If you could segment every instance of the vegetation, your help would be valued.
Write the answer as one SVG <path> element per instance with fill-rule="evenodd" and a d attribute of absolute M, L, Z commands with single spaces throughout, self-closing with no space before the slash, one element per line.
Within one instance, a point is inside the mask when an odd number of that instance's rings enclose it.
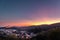
<path fill-rule="evenodd" d="M 38 35 L 29 39 L 27 40 L 56 40 L 60 40 L 60 28 L 56 28 L 50 29 L 46 31 L 41 31 L 42 30 L 36 28 L 31 30 L 29 30 L 37 34 Z M 7 35 L 3 32 L 0 32 L 0 35 L 3 35 L 1 36 L 0 37 L 0 40 L 26 40 L 28 39 L 24 38 L 23 39 L 21 38 L 20 38 L 13 34 L 9 35 Z M 7 36 L 4 36 L 5 35 Z"/>
<path fill-rule="evenodd" d="M 32 40 L 60 40 L 60 28 L 53 28 L 55 29 L 51 29 L 45 32 L 42 32 L 38 33 L 38 35 L 37 36 L 32 38 Z"/>

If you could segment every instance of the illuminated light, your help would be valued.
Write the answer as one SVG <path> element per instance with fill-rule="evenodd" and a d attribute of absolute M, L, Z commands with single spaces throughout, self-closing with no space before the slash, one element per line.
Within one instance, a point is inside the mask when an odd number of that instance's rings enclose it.
<path fill-rule="evenodd" d="M 7 23 L 8 22 L 0 23 L 1 26 L 5 26 L 9 25 L 9 27 L 12 26 L 26 26 L 37 25 L 47 24 L 50 25 L 51 24 L 60 22 L 60 19 L 52 19 L 44 18 L 46 19 L 41 20 L 43 19 L 39 20 L 41 19 L 31 21 L 27 20 L 29 21 L 25 21 L 19 22 L 21 21 L 15 22 L 9 22 Z"/>
<path fill-rule="evenodd" d="M 40 21 L 42 22 L 36 22 L 32 24 L 34 25 L 39 25 L 46 24 L 51 25 L 49 24 L 59 23 L 60 21 L 60 20 L 52 20 L 50 21 L 42 21 L 44 22 Z"/>

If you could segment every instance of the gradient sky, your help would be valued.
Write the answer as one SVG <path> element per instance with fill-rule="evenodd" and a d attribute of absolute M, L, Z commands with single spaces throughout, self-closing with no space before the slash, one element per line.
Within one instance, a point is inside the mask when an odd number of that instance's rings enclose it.
<path fill-rule="evenodd" d="M 0 0 L 0 26 L 8 26 L 6 25 L 15 26 L 26 26 L 33 25 L 46 24 L 50 24 L 58 22 L 60 22 L 60 0 Z"/>

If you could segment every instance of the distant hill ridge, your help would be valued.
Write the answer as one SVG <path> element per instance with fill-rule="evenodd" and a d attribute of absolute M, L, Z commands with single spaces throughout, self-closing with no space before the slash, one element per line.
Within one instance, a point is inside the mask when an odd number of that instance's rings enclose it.
<path fill-rule="evenodd" d="M 0 29 L 12 29 L 23 30 L 28 30 L 34 28 L 49 28 L 60 27 L 60 23 L 56 23 L 49 25 L 45 24 L 41 25 L 35 25 L 26 27 L 22 27 L 14 26 L 6 28 L 7 27 L 0 27 Z"/>

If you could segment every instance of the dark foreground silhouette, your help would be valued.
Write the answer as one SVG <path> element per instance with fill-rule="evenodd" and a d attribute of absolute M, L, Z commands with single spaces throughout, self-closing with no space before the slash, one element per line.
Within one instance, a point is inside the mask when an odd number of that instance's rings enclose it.
<path fill-rule="evenodd" d="M 2 31 L 0 31 L 0 40 L 60 40 L 60 23 L 56 23 L 58 24 L 46 25 L 42 25 L 38 27 L 37 25 L 36 27 L 34 26 L 35 27 L 34 29 L 31 25 L 31 29 L 30 28 L 29 26 L 29 28 L 30 30 L 28 30 L 27 31 L 31 33 L 32 32 L 36 34 L 37 35 L 30 38 L 26 38 L 26 36 L 23 37 L 25 38 L 17 37 L 17 36 L 13 34 L 14 35 L 10 34 L 12 35 L 6 35 L 6 33 Z M 11 29 L 15 29 L 17 28 L 9 28 Z M 3 29 L 7 29 L 5 28 L 0 28 Z M 19 30 L 17 29 L 19 31 L 21 30 Z M 21 36 L 21 35 L 20 34 L 20 36 Z"/>
<path fill-rule="evenodd" d="M 0 40 L 60 40 L 60 28 L 53 28 L 55 29 L 51 29 L 45 32 L 45 31 L 37 33 L 37 36 L 33 37 L 29 39 L 23 38 L 24 39 L 20 38 L 19 38 L 13 35 L 8 36 L 4 37 L 5 36 L 0 36 Z M 1 33 L 1 32 L 0 31 L 0 33 Z"/>

